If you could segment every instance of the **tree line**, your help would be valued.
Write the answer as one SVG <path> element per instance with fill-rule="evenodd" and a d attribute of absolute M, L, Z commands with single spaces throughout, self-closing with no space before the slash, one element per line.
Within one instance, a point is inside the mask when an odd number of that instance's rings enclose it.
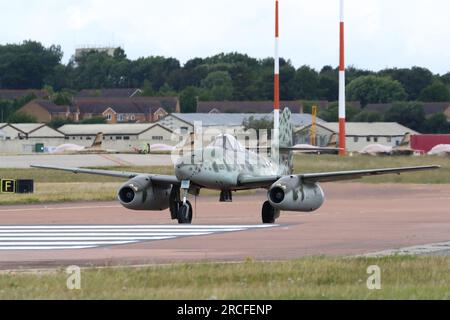
<path fill-rule="evenodd" d="M 273 99 L 273 58 L 257 59 L 241 53 L 222 53 L 206 58 L 193 58 L 182 65 L 179 60 L 171 57 L 153 56 L 143 57 L 133 60 L 128 58 L 125 51 L 121 48 L 116 49 L 113 56 L 103 53 L 92 51 L 72 59 L 66 64 L 62 63 L 63 53 L 60 46 L 45 47 L 40 42 L 26 41 L 20 44 L 0 45 L 0 89 L 41 89 L 45 87 L 54 92 L 53 97 L 59 104 L 70 102 L 70 96 L 80 89 L 123 88 L 138 87 L 143 89 L 143 96 L 179 96 L 183 112 L 195 112 L 197 101 L 248 100 L 253 101 Z M 423 67 L 401 68 L 390 68 L 376 72 L 349 66 L 346 77 L 348 101 L 360 101 L 363 108 L 369 103 L 382 103 L 414 101 L 433 102 L 450 101 L 450 72 L 443 75 L 435 74 Z M 283 100 L 301 100 L 314 101 L 321 100 L 336 101 L 338 97 L 338 67 L 325 66 L 319 71 L 306 65 L 296 68 L 289 59 L 280 59 L 280 91 Z"/>

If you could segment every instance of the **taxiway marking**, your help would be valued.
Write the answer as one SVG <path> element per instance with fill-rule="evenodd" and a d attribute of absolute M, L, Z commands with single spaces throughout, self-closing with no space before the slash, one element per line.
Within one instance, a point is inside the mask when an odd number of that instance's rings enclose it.
<path fill-rule="evenodd" d="M 108 246 L 130 244 L 142 242 L 173 239 L 181 237 L 187 237 L 209 235 L 217 233 L 235 232 L 249 230 L 263 229 L 277 227 L 277 225 L 192 225 L 185 226 L 181 225 L 28 225 L 12 226 L 4 225 L 0 227 L 0 250 L 51 250 L 84 249 L 95 248 L 101 246 Z"/>

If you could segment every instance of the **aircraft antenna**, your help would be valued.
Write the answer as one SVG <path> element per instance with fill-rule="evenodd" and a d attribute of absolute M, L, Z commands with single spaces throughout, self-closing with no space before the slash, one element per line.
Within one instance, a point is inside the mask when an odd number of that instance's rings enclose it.
<path fill-rule="evenodd" d="M 341 156 L 345 156 L 346 152 L 346 111 L 345 80 L 345 65 L 344 28 L 344 0 L 340 0 L 340 52 L 339 75 L 339 146 L 340 150 L 339 152 Z"/>

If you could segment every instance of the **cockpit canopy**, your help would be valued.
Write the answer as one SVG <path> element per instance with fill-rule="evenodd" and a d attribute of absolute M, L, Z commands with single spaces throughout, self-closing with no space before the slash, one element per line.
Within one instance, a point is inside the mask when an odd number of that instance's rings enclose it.
<path fill-rule="evenodd" d="M 235 137 L 229 134 L 223 134 L 215 137 L 214 141 L 209 145 L 211 146 L 220 148 L 224 148 L 225 150 L 238 151 L 245 151 L 244 147 L 239 142 Z"/>

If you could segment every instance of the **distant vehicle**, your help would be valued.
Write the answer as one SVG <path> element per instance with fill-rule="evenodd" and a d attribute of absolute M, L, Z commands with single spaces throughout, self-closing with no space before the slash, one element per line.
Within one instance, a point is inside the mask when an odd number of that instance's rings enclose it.
<path fill-rule="evenodd" d="M 123 206 L 132 210 L 143 210 L 156 211 L 170 208 L 171 218 L 177 220 L 181 224 L 191 224 L 193 216 L 193 208 L 188 199 L 189 194 L 196 196 L 200 194 L 201 189 L 211 189 L 221 191 L 220 201 L 227 202 L 232 201 L 232 192 L 241 190 L 258 189 L 267 189 L 267 198 L 262 207 L 261 213 L 263 223 L 274 223 L 282 211 L 305 212 L 313 212 L 321 207 L 325 199 L 324 193 L 319 183 L 356 179 L 368 176 L 387 174 L 399 174 L 405 172 L 436 169 L 440 166 L 428 166 L 346 171 L 298 174 L 293 174 L 293 151 L 299 151 L 292 148 L 292 131 L 291 114 L 289 110 L 285 109 L 280 120 L 279 158 L 276 151 L 269 157 L 247 150 L 232 135 L 218 135 L 210 146 L 182 154 L 175 164 L 175 175 L 158 175 L 146 173 L 125 172 L 44 166 L 32 166 L 32 167 L 108 176 L 131 179 L 118 189 L 118 199 Z M 315 151 L 328 150 L 331 148 L 315 148 Z"/>
<path fill-rule="evenodd" d="M 114 150 L 106 150 L 102 148 L 103 140 L 103 133 L 98 133 L 93 143 L 90 147 L 86 147 L 74 144 L 63 144 L 59 146 L 53 148 L 49 148 L 51 154 L 56 154 L 97 154 L 114 153 L 118 152 Z"/>

